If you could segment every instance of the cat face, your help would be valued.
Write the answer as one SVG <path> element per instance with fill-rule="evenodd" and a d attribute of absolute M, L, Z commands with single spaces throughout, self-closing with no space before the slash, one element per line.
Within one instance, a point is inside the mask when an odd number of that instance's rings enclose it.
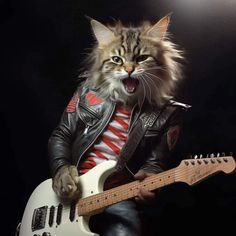
<path fill-rule="evenodd" d="M 174 83 L 177 79 L 179 72 L 179 64 L 174 60 L 181 57 L 180 52 L 175 49 L 174 45 L 165 39 L 166 32 L 169 22 L 169 16 L 166 16 L 156 24 L 152 26 L 144 24 L 139 27 L 124 27 L 120 24 L 109 28 L 97 21 L 93 20 L 91 22 L 92 27 L 98 43 L 92 54 L 93 60 L 90 73 L 91 75 L 90 81 L 93 86 L 98 87 L 102 96 L 109 97 L 116 101 L 121 101 L 125 103 L 134 103 L 141 99 L 146 98 L 151 103 L 161 104 L 165 98 L 169 97 Z"/>
<path fill-rule="evenodd" d="M 103 74 L 101 80 L 108 81 L 112 89 L 118 90 L 125 95 L 130 97 L 142 92 L 143 88 L 150 85 L 146 81 L 149 77 L 152 82 L 154 74 L 158 74 L 156 70 L 161 70 L 161 58 L 156 49 L 158 48 L 146 43 L 145 39 L 142 39 L 139 29 L 126 29 L 122 28 L 121 36 L 117 43 L 112 43 L 103 50 L 106 50 L 104 59 L 102 63 L 101 73 Z"/>

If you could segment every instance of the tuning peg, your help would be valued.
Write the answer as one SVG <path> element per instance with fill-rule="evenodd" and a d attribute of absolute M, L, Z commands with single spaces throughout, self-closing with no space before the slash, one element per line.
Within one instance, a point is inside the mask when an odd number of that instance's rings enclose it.
<path fill-rule="evenodd" d="M 187 157 L 187 159 L 192 159 L 193 158 L 192 154 L 188 154 Z"/>
<path fill-rule="evenodd" d="M 194 159 L 198 159 L 198 155 L 196 155 L 195 154 Z"/>
<path fill-rule="evenodd" d="M 203 155 L 201 153 L 199 157 L 201 160 L 203 157 Z"/>
<path fill-rule="evenodd" d="M 210 158 L 216 157 L 215 156 L 213 152 L 211 155 L 210 153 Z"/>
<path fill-rule="evenodd" d="M 207 153 L 206 158 L 209 158 L 209 154 L 208 155 Z"/>
<path fill-rule="evenodd" d="M 222 151 L 221 156 L 225 157 L 223 156 L 226 156 L 224 151 L 223 153 Z"/>
<path fill-rule="evenodd" d="M 220 157 L 220 153 L 217 153 L 217 157 Z"/>
<path fill-rule="evenodd" d="M 233 152 L 228 153 L 231 155 L 229 156 L 233 156 Z"/>

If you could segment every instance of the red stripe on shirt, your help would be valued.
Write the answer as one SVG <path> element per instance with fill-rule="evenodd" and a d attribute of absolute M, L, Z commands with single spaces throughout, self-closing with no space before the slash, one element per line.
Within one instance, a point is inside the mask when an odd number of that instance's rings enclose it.
<path fill-rule="evenodd" d="M 127 139 L 123 134 L 122 136 L 122 133 L 117 130 L 117 129 L 110 125 L 108 126 L 108 130 L 109 130 L 121 140 L 124 141 Z"/>
<path fill-rule="evenodd" d="M 95 150 L 92 151 L 95 153 L 97 157 L 107 160 L 109 160 L 109 158 L 108 158 L 104 155 L 103 154 L 103 153 L 95 149 Z"/>
<path fill-rule="evenodd" d="M 120 148 L 119 148 L 107 138 L 103 137 L 102 136 L 102 141 L 113 150 L 113 152 L 117 154 L 117 156 L 120 152 Z"/>
<path fill-rule="evenodd" d="M 127 123 L 119 117 L 115 116 L 114 119 L 126 130 L 128 130 L 129 126 L 129 124 Z"/>
<path fill-rule="evenodd" d="M 118 106 L 116 110 L 121 113 L 126 114 L 124 115 L 130 116 L 131 112 L 125 109 L 124 107 L 120 106 L 119 107 Z"/>

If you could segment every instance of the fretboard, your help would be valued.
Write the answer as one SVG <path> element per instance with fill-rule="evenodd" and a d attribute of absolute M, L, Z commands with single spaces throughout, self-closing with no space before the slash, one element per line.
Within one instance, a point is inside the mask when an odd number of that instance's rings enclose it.
<path fill-rule="evenodd" d="M 178 180 L 178 174 L 179 170 L 177 168 L 173 168 L 173 169 L 157 174 L 150 176 L 146 178 L 142 181 L 134 181 L 118 187 L 113 188 L 97 194 L 84 198 L 80 199 L 78 202 L 78 209 L 79 215 L 92 215 L 96 213 L 102 209 L 108 206 L 119 202 L 125 200 L 133 198 L 138 195 L 141 188 L 151 191 L 157 189 L 158 189 L 171 184 Z"/>
<path fill-rule="evenodd" d="M 151 191 L 157 189 L 158 189 L 176 182 L 184 182 L 190 185 L 193 185 L 221 171 L 227 173 L 231 173 L 235 172 L 236 168 L 236 162 L 232 156 L 222 156 L 224 157 L 196 159 L 183 160 L 178 167 L 165 171 L 161 173 L 150 176 L 146 178 L 142 181 L 136 181 L 117 187 L 105 191 L 85 198 L 80 199 L 77 204 L 78 210 L 78 215 L 92 215 L 97 213 L 107 206 L 117 203 L 124 200 L 133 198 L 133 197 L 137 196 L 141 188 Z"/>

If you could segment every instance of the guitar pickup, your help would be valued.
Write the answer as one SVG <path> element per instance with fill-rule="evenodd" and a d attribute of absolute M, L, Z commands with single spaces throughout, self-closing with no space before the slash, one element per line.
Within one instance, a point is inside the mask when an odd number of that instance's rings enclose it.
<path fill-rule="evenodd" d="M 39 208 L 38 208 L 34 210 L 32 221 L 32 226 L 31 224 L 32 231 L 37 231 L 35 230 L 43 229 L 45 226 L 46 219 L 47 215 L 47 212 L 48 206 L 44 206 Z"/>

